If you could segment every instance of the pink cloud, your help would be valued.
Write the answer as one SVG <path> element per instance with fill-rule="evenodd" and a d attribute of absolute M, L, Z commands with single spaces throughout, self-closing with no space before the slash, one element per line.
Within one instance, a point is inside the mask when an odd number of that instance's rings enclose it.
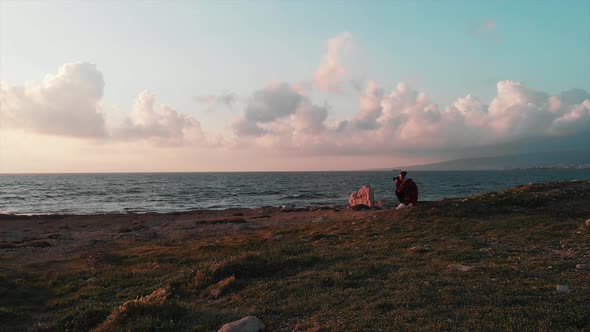
<path fill-rule="evenodd" d="M 348 32 L 344 32 L 331 39 L 327 43 L 327 49 L 322 61 L 315 72 L 314 81 L 318 89 L 323 92 L 334 93 L 341 93 L 342 91 L 341 83 L 347 77 L 347 72 L 342 63 L 342 56 L 348 52 L 352 46 L 352 34 Z"/>
<path fill-rule="evenodd" d="M 574 96 L 570 93 L 554 96 L 527 88 L 524 84 L 514 81 L 500 81 L 497 85 L 497 94 L 489 105 L 485 105 L 477 98 L 471 95 L 459 98 L 444 108 L 431 101 L 426 93 L 414 90 L 401 82 L 388 95 L 376 82 L 368 81 L 360 98 L 358 112 L 350 119 L 334 120 L 327 124 L 328 110 L 313 104 L 307 97 L 301 96 L 300 103 L 288 111 L 277 112 L 257 133 L 256 139 L 251 141 L 243 134 L 243 143 L 257 145 L 263 149 L 307 155 L 336 155 L 363 154 L 380 155 L 392 153 L 411 153 L 422 155 L 435 151 L 445 151 L 488 146 L 533 137 L 550 137 L 554 135 L 570 135 L 590 131 L 590 97 L 580 100 L 588 94 L 583 91 Z M 298 94 L 287 85 L 283 85 L 290 93 Z M 274 105 L 280 105 L 279 100 L 274 100 Z"/>
<path fill-rule="evenodd" d="M 115 115 L 123 121 L 113 121 L 108 116 L 111 111 L 106 109 L 102 104 L 103 91 L 105 83 L 102 74 L 93 63 L 72 63 L 63 65 L 55 75 L 47 75 L 45 79 L 38 83 L 30 83 L 24 86 L 13 86 L 0 82 L 0 124 L 5 129 L 18 129 L 45 135 L 98 139 L 111 141 L 130 140 L 150 140 L 157 144 L 175 145 L 188 143 L 198 145 L 205 140 L 198 120 L 191 116 L 180 113 L 168 106 L 155 104 L 155 95 L 147 91 L 142 92 L 137 96 L 132 112 Z"/>

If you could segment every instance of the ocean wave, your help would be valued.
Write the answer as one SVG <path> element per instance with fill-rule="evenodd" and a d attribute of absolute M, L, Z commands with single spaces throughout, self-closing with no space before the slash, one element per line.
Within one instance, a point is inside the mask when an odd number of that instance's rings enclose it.
<path fill-rule="evenodd" d="M 279 200 L 302 200 L 311 199 L 326 198 L 330 198 L 330 196 L 322 194 L 316 193 L 303 193 L 305 194 L 300 194 L 288 195 L 280 197 Z"/>

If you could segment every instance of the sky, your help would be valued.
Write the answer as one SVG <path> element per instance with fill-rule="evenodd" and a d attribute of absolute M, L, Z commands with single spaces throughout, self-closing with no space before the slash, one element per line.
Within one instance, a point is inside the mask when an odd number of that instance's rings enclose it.
<path fill-rule="evenodd" d="M 256 171 L 339 170 L 395 167 L 468 157 L 532 152 L 543 147 L 554 149 L 583 148 L 590 133 L 590 0 L 560 1 L 286 1 L 24 1 L 0 0 L 0 172 Z"/>

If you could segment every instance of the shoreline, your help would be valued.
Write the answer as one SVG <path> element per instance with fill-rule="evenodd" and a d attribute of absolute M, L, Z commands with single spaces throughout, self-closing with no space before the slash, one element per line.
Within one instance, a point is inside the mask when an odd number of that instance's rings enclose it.
<path fill-rule="evenodd" d="M 89 330 L 102 326 L 114 330 L 163 328 L 162 322 L 173 322 L 173 330 L 216 330 L 225 323 L 247 315 L 257 316 L 273 331 L 308 330 L 319 324 L 329 330 L 377 330 L 382 327 L 473 330 L 490 329 L 568 330 L 590 321 L 590 315 L 578 305 L 588 301 L 590 229 L 584 222 L 590 217 L 590 180 L 522 185 L 503 191 L 421 203 L 410 209 L 355 210 L 337 207 L 312 210 L 271 207 L 249 209 L 197 210 L 188 212 L 135 214 L 0 216 L 0 299 L 5 328 L 15 330 Z M 147 301 L 153 293 L 167 294 L 161 303 L 145 303 L 137 300 Z M 499 319 L 486 319 L 491 309 Z M 563 321 L 563 311 L 572 313 L 567 320 Z M 338 320 L 334 319 L 334 307 L 339 311 Z M 523 315 L 527 322 L 514 319 Z"/>

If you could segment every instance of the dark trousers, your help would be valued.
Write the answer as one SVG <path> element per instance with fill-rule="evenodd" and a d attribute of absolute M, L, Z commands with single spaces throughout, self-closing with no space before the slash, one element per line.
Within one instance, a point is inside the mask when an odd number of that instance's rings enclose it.
<path fill-rule="evenodd" d="M 404 201 L 404 195 L 403 191 L 402 193 L 395 191 L 395 193 L 400 203 L 403 203 Z"/>

